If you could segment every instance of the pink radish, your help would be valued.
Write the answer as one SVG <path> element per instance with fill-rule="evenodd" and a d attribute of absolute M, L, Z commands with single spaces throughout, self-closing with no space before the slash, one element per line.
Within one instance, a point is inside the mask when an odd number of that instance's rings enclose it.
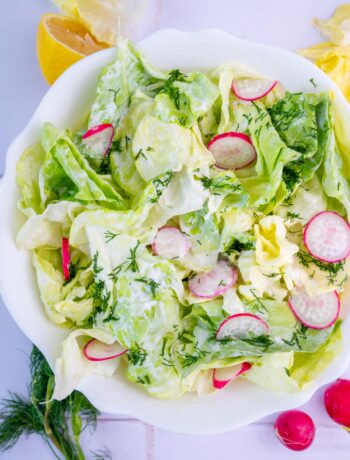
<path fill-rule="evenodd" d="M 189 280 L 188 285 L 190 292 L 195 296 L 202 298 L 210 299 L 221 295 L 234 285 L 237 280 L 237 271 L 227 262 L 223 260 L 219 260 L 215 266 L 211 271 L 199 273 Z"/>
<path fill-rule="evenodd" d="M 96 339 L 92 339 L 84 346 L 83 351 L 84 356 L 90 361 L 94 361 L 95 362 L 109 360 L 114 359 L 126 353 L 128 350 L 116 342 L 112 344 L 106 344 Z"/>
<path fill-rule="evenodd" d="M 222 389 L 229 383 L 236 378 L 250 369 L 252 365 L 248 361 L 240 364 L 231 366 L 230 367 L 216 368 L 213 371 L 212 379 L 214 388 L 218 389 Z"/>
<path fill-rule="evenodd" d="M 350 432 L 350 380 L 342 379 L 338 379 L 334 382 L 328 386 L 324 394 L 324 403 L 328 414 L 333 421 L 343 426 L 346 430 Z"/>
<path fill-rule="evenodd" d="M 187 237 L 176 227 L 169 227 L 161 227 L 157 233 L 152 244 L 152 249 L 154 254 L 159 255 L 167 259 L 181 259 L 187 254 L 191 247 L 191 244 Z"/>
<path fill-rule="evenodd" d="M 97 155 L 102 156 L 106 156 L 110 149 L 113 140 L 114 134 L 114 129 L 113 125 L 109 123 L 104 123 L 91 128 L 82 136 L 85 146 L 92 151 Z"/>
<path fill-rule="evenodd" d="M 262 98 L 271 92 L 275 87 L 278 82 L 265 79 L 243 79 L 233 80 L 231 87 L 233 92 L 237 98 L 246 101 L 254 101 Z"/>
<path fill-rule="evenodd" d="M 277 418 L 274 426 L 276 435 L 283 445 L 294 451 L 301 451 L 307 449 L 312 443 L 314 439 L 316 430 L 314 423 L 310 416 L 304 412 L 297 410 L 291 410 L 280 414 Z"/>
<path fill-rule="evenodd" d="M 325 262 L 332 263 L 339 262 L 347 258 L 350 254 L 350 227 L 347 221 L 337 213 L 332 211 L 322 211 L 315 215 L 306 225 L 304 233 L 304 244 L 312 256 Z"/>
<path fill-rule="evenodd" d="M 248 313 L 239 313 L 231 316 L 225 319 L 220 325 L 218 330 L 216 334 L 216 339 L 220 340 L 228 338 L 235 339 L 245 338 L 251 334 L 256 335 L 254 336 L 267 335 L 269 332 L 269 327 L 267 323 L 262 319 L 254 314 Z"/>
<path fill-rule="evenodd" d="M 69 242 L 68 238 L 63 237 L 62 240 L 61 252 L 62 258 L 62 265 L 64 277 L 67 282 L 70 278 L 70 266 L 71 262 L 70 255 Z"/>
<path fill-rule="evenodd" d="M 298 320 L 306 326 L 313 329 L 323 329 L 331 326 L 338 318 L 340 311 L 340 301 L 338 293 L 335 291 L 324 293 L 311 297 L 310 298 L 305 290 L 301 288 L 298 288 L 293 291 L 288 300 L 289 306 Z"/>
<path fill-rule="evenodd" d="M 251 140 L 250 137 L 242 133 L 234 132 L 225 132 L 227 133 L 220 134 L 212 138 L 207 147 L 214 157 L 218 168 L 225 169 L 232 169 L 234 170 L 243 168 L 253 163 L 256 159 L 256 152 Z"/>

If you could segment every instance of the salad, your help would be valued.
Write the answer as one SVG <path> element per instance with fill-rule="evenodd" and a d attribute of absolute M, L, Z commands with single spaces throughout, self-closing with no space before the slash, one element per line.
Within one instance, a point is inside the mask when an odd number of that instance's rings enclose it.
<path fill-rule="evenodd" d="M 24 151 L 17 164 L 17 180 L 20 191 L 19 208 L 27 218 L 17 237 L 18 248 L 30 251 L 42 302 L 49 320 L 68 331 L 55 367 L 56 383 L 54 398 L 63 399 L 90 373 L 125 378 L 157 398 L 176 398 L 192 390 L 201 395 L 222 389 L 238 377 L 277 391 L 297 392 L 310 383 L 339 354 L 342 344 L 341 331 L 342 303 L 350 271 L 350 236 L 349 137 L 330 93 L 319 92 L 311 79 L 309 93 L 289 93 L 280 83 L 261 76 L 237 62 L 225 63 L 211 73 L 160 70 L 152 66 L 128 40 L 119 40 L 115 60 L 102 71 L 91 111 L 78 132 L 44 123 L 40 142 Z"/>

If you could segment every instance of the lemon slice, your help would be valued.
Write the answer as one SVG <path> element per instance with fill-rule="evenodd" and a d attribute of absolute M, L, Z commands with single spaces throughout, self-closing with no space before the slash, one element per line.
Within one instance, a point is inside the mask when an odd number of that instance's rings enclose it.
<path fill-rule="evenodd" d="M 37 38 L 37 53 L 40 66 L 43 74 L 47 81 L 51 84 L 71 65 L 84 57 L 107 47 L 107 44 L 99 42 L 89 33 L 84 24 L 77 19 L 55 14 L 47 14 L 42 17 L 38 27 Z"/>

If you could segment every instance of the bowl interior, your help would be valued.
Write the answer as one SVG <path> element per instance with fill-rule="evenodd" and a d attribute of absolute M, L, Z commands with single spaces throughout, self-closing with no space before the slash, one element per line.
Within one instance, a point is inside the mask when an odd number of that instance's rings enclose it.
<path fill-rule="evenodd" d="M 39 139 L 42 124 L 48 120 L 60 127 L 76 128 L 86 116 L 94 96 L 98 74 L 104 66 L 113 60 L 114 50 L 110 49 L 95 54 L 79 62 L 65 72 L 49 90 L 27 126 L 11 145 L 8 151 L 6 173 L 0 185 L 1 206 L 0 213 L 0 287 L 4 302 L 20 328 L 43 352 L 51 365 L 60 353 L 62 341 L 67 333 L 53 325 L 43 313 L 31 263 L 29 253 L 16 249 L 15 236 L 23 220 L 16 207 L 18 195 L 15 180 L 16 161 L 24 149 Z M 163 428 L 189 434 L 209 434 L 222 432 L 243 426 L 271 413 L 300 405 L 307 401 L 317 388 L 339 376 L 345 369 L 350 359 L 350 348 L 345 346 L 342 353 L 307 389 L 297 394 L 276 393 L 242 380 L 209 397 L 200 398 L 190 393 L 178 400 L 171 401 L 154 399 L 117 374 L 109 379 L 94 375 L 85 379 L 79 387 L 97 408 L 106 412 L 128 414 Z M 140 46 L 152 63 L 164 69 L 171 68 L 209 70 L 225 61 L 234 60 L 247 65 L 265 76 L 280 80 L 289 91 L 312 91 L 332 90 L 335 94 L 337 104 L 345 116 L 350 116 L 350 112 L 345 99 L 329 78 L 309 62 L 298 56 L 280 49 L 243 41 L 216 30 L 205 30 L 194 33 L 185 33 L 174 30 L 162 30 L 141 42 Z M 350 337 L 350 317 L 343 322 L 344 337 Z M 316 90 L 310 81 L 312 77 L 318 86 Z"/>

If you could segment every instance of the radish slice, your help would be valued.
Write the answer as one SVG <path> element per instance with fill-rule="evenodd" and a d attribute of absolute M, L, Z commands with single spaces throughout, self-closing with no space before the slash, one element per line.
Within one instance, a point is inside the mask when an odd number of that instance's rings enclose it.
<path fill-rule="evenodd" d="M 152 244 L 152 249 L 154 254 L 159 255 L 167 259 L 183 258 L 187 254 L 191 247 L 191 243 L 188 239 L 178 228 L 169 226 L 160 228 L 157 233 Z"/>
<path fill-rule="evenodd" d="M 277 81 L 273 81 L 265 79 L 239 79 L 237 80 L 233 80 L 231 87 L 233 92 L 237 98 L 246 101 L 254 101 L 262 98 L 271 92 L 275 88 Z"/>
<path fill-rule="evenodd" d="M 350 227 L 347 221 L 341 217 L 338 213 L 331 211 L 322 211 L 314 216 L 306 225 L 304 233 L 304 243 L 307 249 L 313 257 L 328 263 L 334 263 L 339 262 L 347 258 L 350 254 Z"/>
<path fill-rule="evenodd" d="M 208 148 L 214 157 L 216 162 L 216 166 L 222 169 L 240 169 L 247 166 L 256 160 L 256 151 L 248 135 L 236 132 L 228 132 L 216 136 L 208 143 Z"/>
<path fill-rule="evenodd" d="M 91 128 L 82 136 L 85 146 L 99 156 L 106 156 L 110 149 L 113 140 L 114 134 L 114 128 L 112 124 L 108 123 L 104 124 L 101 124 Z"/>
<path fill-rule="evenodd" d="M 250 369 L 252 365 L 248 361 L 240 364 L 231 366 L 229 367 L 217 368 L 213 370 L 212 380 L 213 382 L 213 387 L 217 389 L 221 389 L 225 387 L 229 383 L 240 375 L 244 373 Z"/>
<path fill-rule="evenodd" d="M 331 326 L 338 318 L 340 311 L 340 301 L 338 293 L 334 291 L 310 297 L 304 289 L 296 288 L 292 293 L 288 300 L 289 306 L 298 320 L 306 326 L 313 329 L 323 329 Z"/>
<path fill-rule="evenodd" d="M 69 242 L 68 238 L 63 237 L 62 240 L 61 254 L 62 256 L 62 265 L 64 277 L 67 282 L 70 278 L 70 263 L 71 265 L 70 255 Z"/>
<path fill-rule="evenodd" d="M 216 334 L 216 339 L 218 340 L 227 339 L 225 338 L 237 339 L 244 338 L 251 334 L 258 336 L 263 335 L 267 335 L 269 331 L 269 327 L 265 321 L 259 317 L 253 314 L 247 313 L 239 313 L 231 316 L 225 319 L 221 324 Z"/>
<path fill-rule="evenodd" d="M 126 353 L 128 350 L 123 347 L 123 346 L 116 342 L 112 344 L 106 344 L 96 339 L 92 339 L 84 346 L 83 351 L 84 356 L 90 361 L 94 361 L 96 362 L 114 359 Z"/>
<path fill-rule="evenodd" d="M 237 271 L 227 262 L 221 259 L 212 270 L 208 272 L 203 272 L 199 273 L 191 279 L 189 280 L 188 285 L 190 292 L 197 297 L 209 299 L 213 298 L 222 294 L 235 284 L 237 280 Z"/>

